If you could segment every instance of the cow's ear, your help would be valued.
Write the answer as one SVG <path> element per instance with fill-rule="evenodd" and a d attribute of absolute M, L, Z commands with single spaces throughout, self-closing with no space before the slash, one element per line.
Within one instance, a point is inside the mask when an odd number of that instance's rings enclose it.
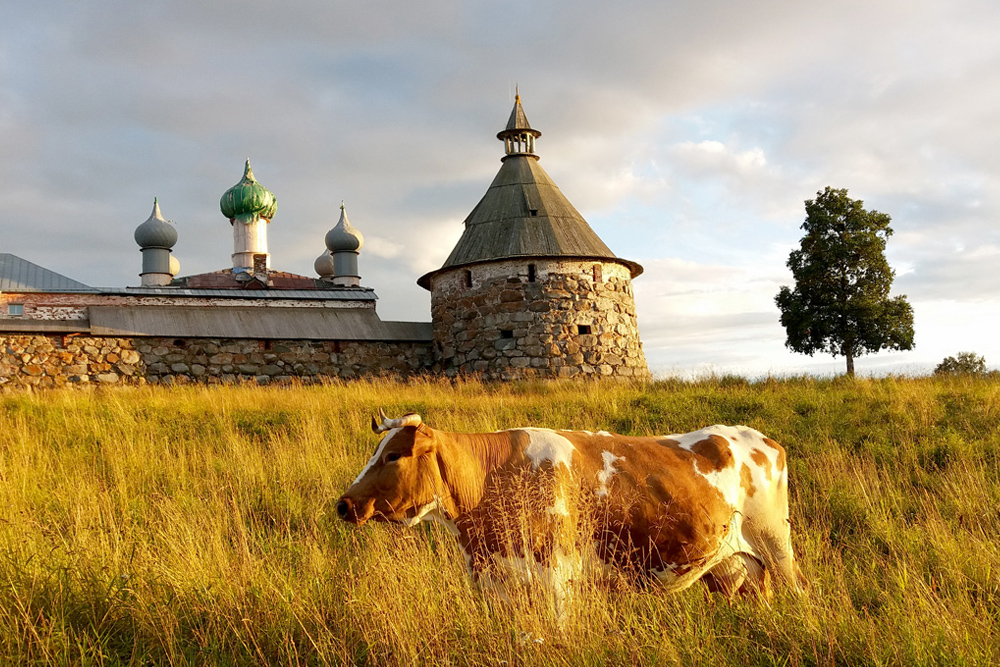
<path fill-rule="evenodd" d="M 414 457 L 420 457 L 435 451 L 435 441 L 433 432 L 429 428 L 424 425 L 420 425 L 416 430 L 413 444 L 412 453 Z"/>

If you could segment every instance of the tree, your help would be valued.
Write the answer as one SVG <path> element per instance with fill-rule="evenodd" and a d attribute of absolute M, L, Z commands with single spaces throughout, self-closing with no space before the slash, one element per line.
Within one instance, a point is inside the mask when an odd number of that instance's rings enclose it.
<path fill-rule="evenodd" d="M 944 375 L 948 374 L 959 375 L 983 375 L 987 374 L 985 358 L 972 352 L 959 352 L 956 358 L 951 356 L 947 357 L 935 368 L 934 373 L 937 375 Z"/>
<path fill-rule="evenodd" d="M 805 231 L 800 248 L 791 252 L 787 264 L 795 280 L 795 288 L 782 287 L 774 300 L 782 314 L 780 320 L 786 331 L 786 346 L 796 352 L 811 355 L 821 352 L 846 357 L 847 375 L 854 376 L 854 361 L 857 356 L 886 349 L 912 350 L 914 337 L 912 309 L 905 296 L 889 297 L 894 272 L 885 258 L 886 239 L 892 234 L 890 215 L 864 209 L 862 200 L 849 199 L 846 189 L 826 188 L 816 198 L 805 202 L 806 218 L 802 226 Z"/>

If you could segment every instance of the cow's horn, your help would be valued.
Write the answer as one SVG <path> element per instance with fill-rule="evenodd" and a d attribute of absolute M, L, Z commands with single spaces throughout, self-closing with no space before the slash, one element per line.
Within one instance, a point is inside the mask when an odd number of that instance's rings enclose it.
<path fill-rule="evenodd" d="M 377 433 L 381 433 L 394 428 L 403 428 L 407 426 L 419 427 L 422 423 L 422 419 L 418 414 L 410 413 L 394 420 L 387 417 L 383 409 L 379 408 L 379 415 L 380 423 L 372 416 L 372 430 Z"/>

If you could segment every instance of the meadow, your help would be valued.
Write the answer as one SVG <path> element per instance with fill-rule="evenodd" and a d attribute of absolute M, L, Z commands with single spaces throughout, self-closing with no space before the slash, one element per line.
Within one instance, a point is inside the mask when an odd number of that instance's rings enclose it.
<path fill-rule="evenodd" d="M 754 381 L 725 377 L 689 382 L 669 380 L 648 384 L 356 382 L 304 387 L 151 387 L 0 395 L 0 663 L 12 665 L 845 665 L 987 665 L 1000 658 L 1000 380 L 967 378 L 791 379 Z M 358 529 L 339 522 L 333 505 L 377 445 L 368 418 L 381 405 L 392 416 L 415 410 L 434 428 L 469 431 L 531 426 L 654 434 L 685 432 L 716 423 L 747 424 L 780 441 L 788 451 L 794 546 L 812 588 L 802 599 L 779 595 L 770 606 L 709 596 L 701 585 L 668 597 L 652 587 L 590 585 L 563 625 L 529 592 L 504 603 L 471 585 L 453 538 L 436 524 L 412 529 L 370 524 Z"/>

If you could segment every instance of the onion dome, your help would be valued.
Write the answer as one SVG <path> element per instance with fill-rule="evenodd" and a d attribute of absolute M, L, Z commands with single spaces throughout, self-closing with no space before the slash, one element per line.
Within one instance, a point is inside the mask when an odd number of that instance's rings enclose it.
<path fill-rule="evenodd" d="M 332 278 L 335 274 L 335 266 L 333 257 L 330 252 L 325 252 L 314 261 L 314 268 L 317 274 L 322 278 Z"/>
<path fill-rule="evenodd" d="M 178 237 L 176 228 L 162 217 L 158 204 L 158 200 L 154 198 L 153 209 L 148 219 L 137 227 L 134 233 L 134 239 L 141 248 L 158 248 L 171 249 L 176 242 Z"/>
<path fill-rule="evenodd" d="M 325 244 L 331 253 L 342 252 L 357 252 L 362 248 L 364 241 L 363 235 L 350 224 L 347 217 L 344 203 L 342 201 L 340 218 L 336 226 L 327 233 L 325 239 Z"/>
<path fill-rule="evenodd" d="M 180 271 L 180 262 L 175 256 L 171 255 L 169 259 L 169 267 L 168 271 L 170 276 L 174 277 L 178 275 Z"/>
<path fill-rule="evenodd" d="M 233 222 L 237 219 L 245 223 L 251 223 L 263 218 L 270 221 L 276 211 L 277 205 L 275 196 L 256 181 L 248 159 L 246 163 L 243 177 L 241 181 L 225 192 L 220 201 L 220 207 L 222 214 Z"/>

